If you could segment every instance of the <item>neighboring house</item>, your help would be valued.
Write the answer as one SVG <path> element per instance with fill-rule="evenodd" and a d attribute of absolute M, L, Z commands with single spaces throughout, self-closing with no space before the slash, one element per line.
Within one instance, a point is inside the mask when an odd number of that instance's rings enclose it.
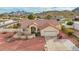
<path fill-rule="evenodd" d="M 73 25 L 67 25 L 67 22 L 69 21 L 64 21 L 66 22 L 61 24 L 66 28 L 73 28 Z"/>
<path fill-rule="evenodd" d="M 75 21 L 79 21 L 79 16 L 76 16 L 72 19 Z"/>
<path fill-rule="evenodd" d="M 58 20 L 52 20 L 54 19 L 50 20 L 40 19 L 38 20 L 22 20 L 20 21 L 22 29 L 23 28 L 27 28 L 29 32 L 29 33 L 33 34 L 31 33 L 36 32 L 39 30 L 41 34 L 41 36 L 55 36 L 60 32 L 58 31 L 62 29 L 61 28 L 60 24 L 56 21 Z"/>
<path fill-rule="evenodd" d="M 60 21 L 58 22 L 63 23 L 65 19 L 63 16 L 60 16 L 56 17 L 57 21 Z"/>
<path fill-rule="evenodd" d="M 79 30 L 79 16 L 76 16 L 73 18 L 74 22 L 73 27 L 75 30 Z"/>
<path fill-rule="evenodd" d="M 78 21 L 74 21 L 73 24 L 74 25 L 67 25 L 67 21 L 64 22 L 66 23 L 61 24 L 66 28 L 72 28 L 76 30 L 79 30 L 79 22 Z"/>
<path fill-rule="evenodd" d="M 74 21 L 73 27 L 75 30 L 79 30 L 79 22 Z"/>
<path fill-rule="evenodd" d="M 4 28 L 5 27 L 10 26 L 17 23 L 17 21 L 12 20 L 8 20 L 6 21 L 0 22 L 0 28 Z"/>

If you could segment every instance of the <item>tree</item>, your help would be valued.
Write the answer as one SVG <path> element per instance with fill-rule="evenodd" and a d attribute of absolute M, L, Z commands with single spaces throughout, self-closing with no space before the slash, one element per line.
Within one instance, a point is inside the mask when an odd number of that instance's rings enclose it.
<path fill-rule="evenodd" d="M 53 17 L 51 15 L 47 15 L 46 18 L 47 19 L 51 19 Z"/>
<path fill-rule="evenodd" d="M 74 22 L 71 21 L 67 22 L 67 25 L 73 25 L 73 23 Z"/>
<path fill-rule="evenodd" d="M 36 17 L 40 19 L 42 17 L 38 16 Z"/>
<path fill-rule="evenodd" d="M 15 28 L 15 29 L 20 27 L 21 26 L 20 23 L 16 23 L 18 24 L 15 24 L 11 27 L 14 28 Z"/>
<path fill-rule="evenodd" d="M 21 26 L 20 23 L 17 23 L 17 26 L 20 27 Z"/>
<path fill-rule="evenodd" d="M 31 19 L 32 20 L 36 18 L 37 17 L 33 14 L 29 14 L 31 15 L 28 15 L 28 19 Z"/>

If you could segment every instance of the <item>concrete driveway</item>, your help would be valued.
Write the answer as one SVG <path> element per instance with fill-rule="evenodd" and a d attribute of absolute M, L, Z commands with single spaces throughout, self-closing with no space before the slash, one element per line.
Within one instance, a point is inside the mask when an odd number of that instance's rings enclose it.
<path fill-rule="evenodd" d="M 65 40 L 67 39 L 63 40 L 65 39 L 61 40 L 60 38 L 58 41 L 56 37 L 55 37 L 48 39 L 47 37 L 46 40 L 46 46 L 48 51 L 69 51 L 73 49 L 66 45 L 67 44 L 71 41 L 69 41 Z M 72 46 L 72 44 L 68 44 L 71 46 Z"/>

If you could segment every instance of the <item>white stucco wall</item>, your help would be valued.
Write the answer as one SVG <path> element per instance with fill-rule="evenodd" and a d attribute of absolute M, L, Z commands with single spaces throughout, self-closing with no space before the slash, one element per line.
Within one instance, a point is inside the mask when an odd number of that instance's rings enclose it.
<path fill-rule="evenodd" d="M 60 31 L 50 26 L 48 27 L 44 28 L 46 29 L 41 30 L 41 36 L 57 36 L 57 35 L 59 32 Z"/>
<path fill-rule="evenodd" d="M 58 28 L 57 29 L 61 30 L 61 25 L 60 24 L 54 27 Z"/>

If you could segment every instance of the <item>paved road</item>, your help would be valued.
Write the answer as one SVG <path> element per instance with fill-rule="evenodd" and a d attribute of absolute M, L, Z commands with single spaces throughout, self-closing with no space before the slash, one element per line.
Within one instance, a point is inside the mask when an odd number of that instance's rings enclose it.
<path fill-rule="evenodd" d="M 16 21 L 17 22 L 7 23 L 9 24 L 0 25 L 0 28 L 2 28 L 9 25 L 16 23 L 18 22 Z"/>

